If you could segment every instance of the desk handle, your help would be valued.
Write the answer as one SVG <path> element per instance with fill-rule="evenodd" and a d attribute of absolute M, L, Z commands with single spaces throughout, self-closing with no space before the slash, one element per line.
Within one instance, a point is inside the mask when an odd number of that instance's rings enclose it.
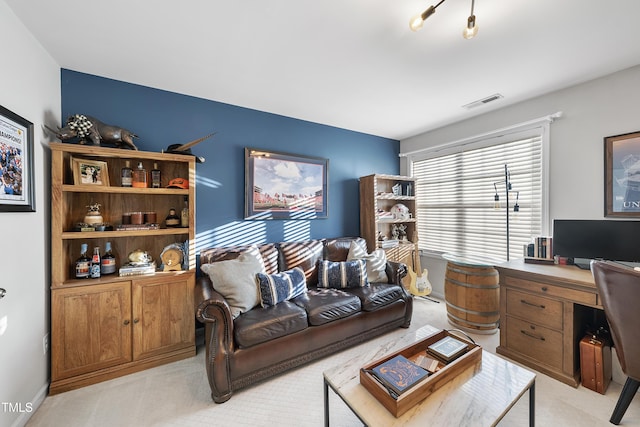
<path fill-rule="evenodd" d="M 521 303 L 538 308 L 544 309 L 546 308 L 545 305 L 540 304 L 540 305 L 529 302 L 523 299 L 521 299 Z"/>
<path fill-rule="evenodd" d="M 526 331 L 525 330 L 521 330 L 521 333 L 529 337 L 540 340 L 541 341 L 545 341 L 545 338 L 543 337 L 537 336 L 533 334 L 529 333 Z"/>
<path fill-rule="evenodd" d="M 548 290 L 549 289 L 545 286 L 544 286 L 540 289 L 544 292 L 547 292 Z"/>

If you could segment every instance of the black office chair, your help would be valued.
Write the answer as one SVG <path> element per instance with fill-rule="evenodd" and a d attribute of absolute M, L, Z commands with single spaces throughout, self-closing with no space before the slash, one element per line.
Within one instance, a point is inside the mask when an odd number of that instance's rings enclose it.
<path fill-rule="evenodd" d="M 610 419 L 611 424 L 618 425 L 634 397 L 640 385 L 640 271 L 615 263 L 603 261 L 592 261 L 591 268 L 595 282 L 610 329 L 614 345 L 622 370 L 628 377 Z"/>

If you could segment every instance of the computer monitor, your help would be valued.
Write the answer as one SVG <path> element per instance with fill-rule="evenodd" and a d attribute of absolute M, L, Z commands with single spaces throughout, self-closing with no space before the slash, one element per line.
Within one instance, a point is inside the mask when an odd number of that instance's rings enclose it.
<path fill-rule="evenodd" d="M 554 220 L 553 233 L 553 255 L 575 259 L 577 264 L 581 261 L 587 264 L 593 259 L 601 259 L 615 261 L 640 262 L 640 221 L 620 220 Z"/>

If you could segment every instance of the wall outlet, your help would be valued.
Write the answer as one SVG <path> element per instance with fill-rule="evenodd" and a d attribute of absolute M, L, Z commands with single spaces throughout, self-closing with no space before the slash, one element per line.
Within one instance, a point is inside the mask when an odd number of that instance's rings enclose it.
<path fill-rule="evenodd" d="M 49 350 L 49 333 L 47 333 L 43 338 L 43 353 L 46 355 Z"/>

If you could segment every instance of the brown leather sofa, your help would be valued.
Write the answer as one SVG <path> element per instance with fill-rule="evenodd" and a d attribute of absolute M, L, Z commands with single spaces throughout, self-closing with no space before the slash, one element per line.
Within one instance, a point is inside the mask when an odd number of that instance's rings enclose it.
<path fill-rule="evenodd" d="M 306 363 L 334 353 L 399 327 L 409 328 L 412 314 L 412 297 L 399 282 L 407 273 L 405 264 L 386 262 L 387 283 L 372 283 L 367 287 L 348 289 L 318 289 L 318 264 L 321 260 L 346 261 L 351 241 L 356 241 L 366 247 L 363 238 L 339 238 L 298 242 L 271 243 L 258 246 L 267 273 L 271 274 L 301 267 L 305 273 L 308 292 L 302 295 L 266 308 L 259 305 L 233 319 L 229 305 L 223 296 L 214 290 L 210 278 L 204 274 L 197 279 L 195 298 L 197 319 L 205 325 L 206 369 L 214 402 L 221 403 L 231 398 L 233 392 Z M 228 248 L 203 249 L 200 254 L 200 265 L 236 258 L 248 249 L 248 245 Z"/>

